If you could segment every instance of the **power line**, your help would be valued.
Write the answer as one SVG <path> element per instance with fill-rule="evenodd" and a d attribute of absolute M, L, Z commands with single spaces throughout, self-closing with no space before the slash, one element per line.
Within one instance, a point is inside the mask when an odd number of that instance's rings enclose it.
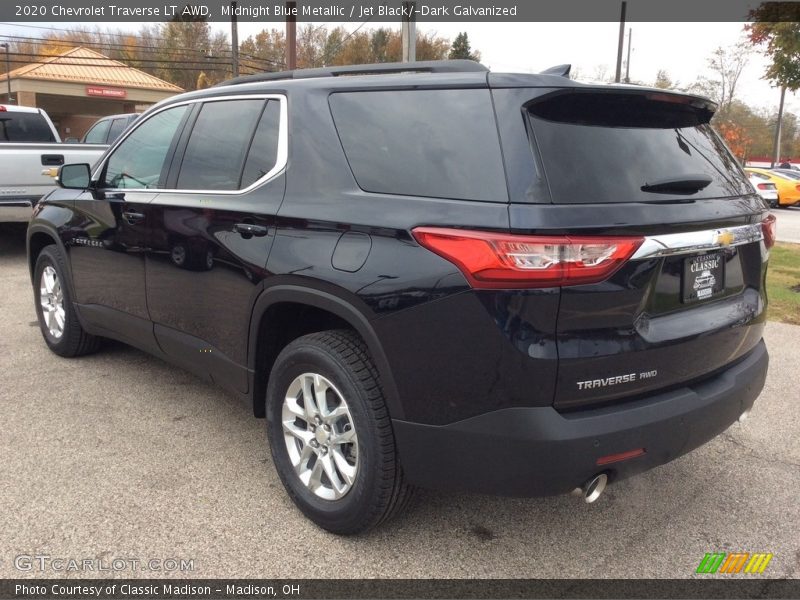
<path fill-rule="evenodd" d="M 52 64 L 47 62 L 37 61 L 30 61 L 13 59 L 8 62 L 13 65 L 17 65 L 24 66 L 34 64 L 42 65 L 43 64 Z M 126 69 L 131 68 L 131 67 L 124 65 L 91 64 L 90 64 L 85 64 L 80 66 Z M 203 72 L 208 72 L 215 69 L 204 68 L 196 66 L 186 66 L 179 69 L 184 71 Z M 245 68 L 252 70 L 253 74 L 262 72 L 264 70 L 245 65 Z M 147 68 L 161 68 L 156 66 L 154 67 L 144 67 Z M 6 74 L 0 72 L 0 76 Z M 229 68 L 230 64 L 225 66 Z"/>
<path fill-rule="evenodd" d="M 72 40 L 57 38 L 46 39 L 34 38 L 24 36 L 10 35 L 5 35 L 4 37 L 19 43 L 27 43 L 38 46 L 42 46 L 78 44 L 83 46 L 130 50 L 134 48 L 143 52 L 151 52 L 149 53 L 168 51 L 173 52 L 196 53 L 203 53 L 203 50 L 187 48 L 160 48 L 155 46 L 151 46 L 132 44 L 123 44 L 112 42 L 101 42 L 85 40 Z M 240 56 L 244 56 L 253 60 L 263 61 L 268 63 L 281 65 L 283 64 L 266 58 L 256 56 L 246 53 L 240 53 Z M 74 32 L 67 30 L 56 30 L 66 34 L 75 33 L 82 33 L 91 34 L 88 32 Z M 232 53 L 227 49 L 222 49 L 222 53 Z"/>
<path fill-rule="evenodd" d="M 120 65 L 108 64 L 114 62 L 122 62 L 108 57 L 108 63 L 97 57 L 92 57 L 72 56 L 60 54 L 39 54 L 34 58 L 62 58 L 64 61 L 56 64 L 68 64 L 74 66 L 94 66 L 117 67 L 129 67 L 130 65 Z M 225 62 L 216 62 L 209 60 L 181 60 L 167 59 L 145 58 L 130 58 L 125 62 L 147 62 L 152 63 L 185 65 L 189 64 L 225 67 L 229 67 L 231 63 Z M 9 55 L 20 57 L 29 57 L 29 54 L 18 52 L 10 52 Z M 34 60 L 33 62 L 44 64 L 51 64 L 53 61 Z M 95 61 L 94 63 L 86 62 L 70 62 L 73 61 Z"/>
<path fill-rule="evenodd" d="M 326 51 L 323 56 L 323 63 L 326 63 L 330 55 L 335 55 L 339 51 L 346 41 L 350 39 L 354 35 L 365 25 L 374 17 L 370 16 L 369 18 L 364 21 L 355 29 L 342 39 L 333 50 Z"/>

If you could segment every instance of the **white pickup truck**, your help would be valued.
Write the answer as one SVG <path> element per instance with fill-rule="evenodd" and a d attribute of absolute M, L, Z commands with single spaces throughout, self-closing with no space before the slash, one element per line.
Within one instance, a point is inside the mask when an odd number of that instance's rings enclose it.
<path fill-rule="evenodd" d="M 56 187 L 54 176 L 57 168 L 63 164 L 76 163 L 94 164 L 107 149 L 106 145 L 61 143 L 58 133 L 46 113 L 41 109 L 9 105 L 0 105 L 0 222 L 27 222 L 30 218 L 33 205 L 44 195 Z"/>

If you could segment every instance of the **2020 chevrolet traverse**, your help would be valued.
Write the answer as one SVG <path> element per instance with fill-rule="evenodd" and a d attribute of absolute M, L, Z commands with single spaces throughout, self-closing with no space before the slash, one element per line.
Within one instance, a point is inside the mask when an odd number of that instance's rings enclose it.
<path fill-rule="evenodd" d="M 578 488 L 592 501 L 608 483 L 660 465 L 710 440 L 750 410 L 764 383 L 769 358 L 762 337 L 766 310 L 765 276 L 775 220 L 710 124 L 715 105 L 701 97 L 645 88 L 578 84 L 560 67 L 538 75 L 491 73 L 477 62 L 449 61 L 331 68 L 251 76 L 163 101 L 145 112 L 90 171 L 88 164 L 61 167 L 60 188 L 38 204 L 28 230 L 28 257 L 44 342 L 60 356 L 76 356 L 95 351 L 103 338 L 115 338 L 163 358 L 239 395 L 267 425 L 274 465 L 290 497 L 311 520 L 330 531 L 348 535 L 374 527 L 402 507 L 415 486 L 521 496 L 565 493 Z"/>

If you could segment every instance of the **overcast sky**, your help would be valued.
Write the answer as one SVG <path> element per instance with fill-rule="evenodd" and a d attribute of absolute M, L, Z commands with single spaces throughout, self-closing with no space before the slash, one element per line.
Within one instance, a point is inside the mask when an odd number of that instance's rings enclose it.
<path fill-rule="evenodd" d="M 619 24 L 613 23 L 418 23 L 419 31 L 432 32 L 453 39 L 459 31 L 467 31 L 473 47 L 481 51 L 484 64 L 496 71 L 536 72 L 557 64 L 570 63 L 579 71 L 581 79 L 592 79 L 603 71 L 613 77 L 615 67 Z M 742 36 L 743 25 L 739 23 L 630 23 L 633 33 L 630 74 L 632 80 L 651 84 L 660 68 L 666 70 L 672 80 L 682 84 L 689 84 L 702 75 L 709 75 L 707 60 L 716 47 L 734 45 Z M 740 80 L 738 97 L 756 107 L 776 110 L 780 93 L 761 78 L 768 60 L 758 53 L 754 53 Z M 281 23 L 239 23 L 240 41 L 264 28 L 283 27 Z M 0 34 L 36 35 L 30 27 L 18 27 L 12 24 L 0 24 Z M 131 23 L 107 23 L 99 26 L 137 31 L 143 24 Z M 800 114 L 800 100 L 793 94 L 787 94 L 787 109 Z M 78 23 L 41 23 L 46 26 L 62 28 L 81 28 L 87 25 Z M 382 23 L 368 23 L 361 31 L 381 26 L 397 28 L 398 22 Z M 230 33 L 230 24 L 213 22 L 213 28 Z M 342 23 L 348 31 L 358 27 L 358 23 Z M 332 28 L 340 23 L 326 23 Z"/>
<path fill-rule="evenodd" d="M 419 23 L 418 30 L 433 31 L 452 40 L 461 31 L 466 31 L 474 48 L 481 51 L 483 63 L 496 71 L 536 72 L 558 64 L 571 63 L 579 72 L 582 79 L 594 79 L 599 70 L 605 70 L 612 78 L 615 72 L 619 23 Z M 628 27 L 633 28 L 630 79 L 652 84 L 659 69 L 665 69 L 673 81 L 688 85 L 702 75 L 708 75 L 707 60 L 715 48 L 734 44 L 742 38 L 743 23 L 630 23 Z M 740 80 L 740 98 L 751 105 L 777 110 L 779 91 L 761 78 L 768 62 L 761 54 L 754 53 Z M 273 25 L 239 23 L 240 39 Z M 787 93 L 787 108 L 800 113 L 800 99 Z M 397 23 L 370 23 L 364 29 L 382 26 L 397 28 Z M 214 26 L 229 31 L 230 25 L 218 23 Z M 349 31 L 358 25 L 343 24 Z"/>

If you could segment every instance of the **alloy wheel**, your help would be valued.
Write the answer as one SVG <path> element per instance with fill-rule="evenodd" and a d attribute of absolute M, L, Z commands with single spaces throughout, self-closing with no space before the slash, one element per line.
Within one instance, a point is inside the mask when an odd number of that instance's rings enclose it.
<path fill-rule="evenodd" d="M 288 388 L 283 402 L 281 419 L 284 438 L 289 457 L 296 474 L 307 489 L 320 498 L 327 500 L 339 500 L 351 490 L 355 482 L 359 467 L 358 442 L 354 422 L 345 398 L 328 379 L 316 373 L 304 373 L 293 380 Z"/>
<path fill-rule="evenodd" d="M 48 265 L 43 269 L 40 279 L 40 304 L 45 325 L 51 336 L 56 339 L 60 339 L 63 334 L 65 322 L 65 314 L 63 292 L 62 286 L 57 273 L 52 266 Z"/>

